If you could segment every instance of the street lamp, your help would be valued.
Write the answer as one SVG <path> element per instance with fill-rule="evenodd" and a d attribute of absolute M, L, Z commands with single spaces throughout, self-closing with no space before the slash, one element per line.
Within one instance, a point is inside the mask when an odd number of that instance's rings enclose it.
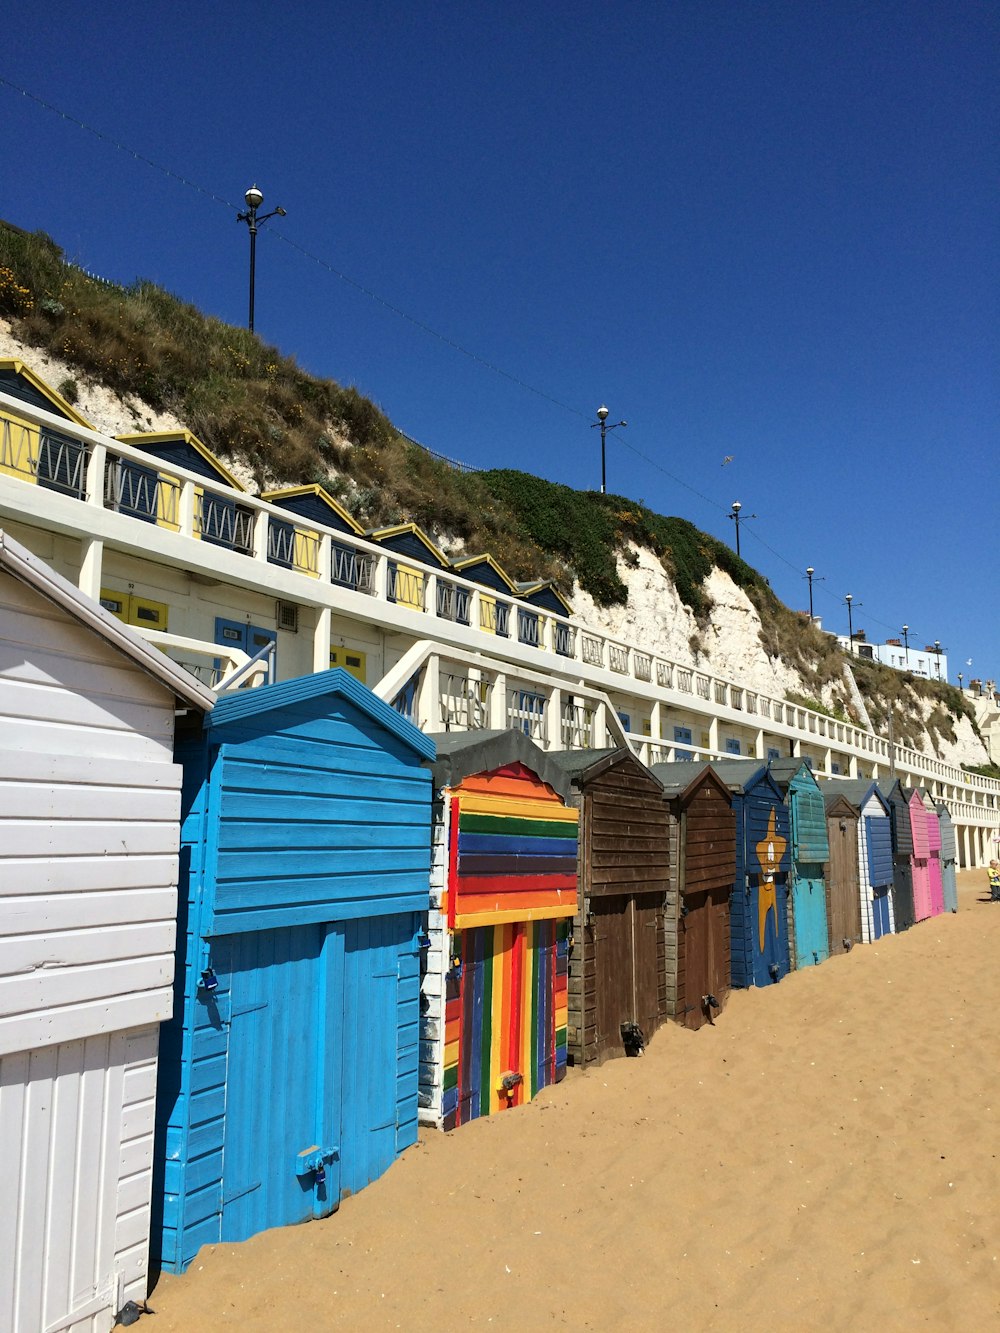
<path fill-rule="evenodd" d="M 591 428 L 599 427 L 601 434 L 601 494 L 606 494 L 606 434 L 608 430 L 627 427 L 627 422 L 622 420 L 609 426 L 606 425 L 610 410 L 602 404 L 597 410 L 598 421 L 591 423 Z"/>
<path fill-rule="evenodd" d="M 852 594 L 847 594 L 844 600 L 848 610 L 850 651 L 852 655 L 854 651 L 853 642 L 853 634 L 852 611 L 854 600 Z M 863 604 L 859 602 L 857 604 L 859 607 Z"/>
<path fill-rule="evenodd" d="M 274 216 L 286 216 L 286 210 L 278 205 L 271 213 L 258 217 L 257 211 L 263 201 L 263 195 L 257 186 L 253 185 L 245 193 L 246 211 L 237 214 L 237 220 L 248 225 L 250 237 L 249 303 L 248 330 L 254 332 L 255 276 L 255 247 L 258 227 Z"/>
<path fill-rule="evenodd" d="M 808 580 L 809 594 L 809 612 L 810 622 L 814 621 L 813 604 L 813 584 L 815 572 L 814 567 L 807 567 L 804 577 Z M 825 576 L 821 576 L 815 581 L 825 581 Z"/>
<path fill-rule="evenodd" d="M 908 638 L 909 626 L 905 623 L 902 627 L 902 632 L 904 641 L 905 659 L 905 663 L 908 668 L 909 663 L 908 650 Z"/>
<path fill-rule="evenodd" d="M 959 686 L 960 692 L 963 688 L 964 674 L 960 672 L 957 675 Z"/>
<path fill-rule="evenodd" d="M 742 504 L 738 501 L 734 501 L 731 506 L 731 511 L 728 517 L 735 522 L 736 546 L 736 550 L 737 556 L 741 558 L 740 541 L 740 523 L 749 521 L 758 517 L 755 513 L 748 516 L 741 516 Z"/>
<path fill-rule="evenodd" d="M 940 682 L 941 676 L 940 660 L 941 658 L 942 649 L 940 641 L 934 641 L 934 649 L 936 656 L 936 670 L 937 678 Z"/>

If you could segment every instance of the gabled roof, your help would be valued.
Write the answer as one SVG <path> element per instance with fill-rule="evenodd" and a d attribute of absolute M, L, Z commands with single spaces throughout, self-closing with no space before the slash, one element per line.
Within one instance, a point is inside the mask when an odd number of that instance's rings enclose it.
<path fill-rule="evenodd" d="M 664 795 L 667 800 L 679 799 L 683 803 L 688 797 L 703 781 L 708 780 L 713 784 L 731 805 L 732 798 L 730 789 L 709 764 L 686 761 L 673 761 L 652 766 L 651 771 L 653 775 L 664 787 Z"/>
<path fill-rule="evenodd" d="M 609 769 L 621 763 L 630 763 L 638 767 L 647 775 L 652 776 L 658 785 L 662 785 L 652 772 L 630 748 L 619 746 L 597 749 L 589 749 L 555 752 L 549 752 L 548 757 L 566 773 L 577 786 L 582 786 L 593 780 Z"/>
<path fill-rule="evenodd" d="M 826 791 L 829 784 L 824 783 L 821 789 L 823 794 L 826 816 L 833 817 L 846 812 L 852 817 L 857 817 L 858 811 L 843 793 Z"/>
<path fill-rule="evenodd" d="M 134 629 L 124 624 L 29 551 L 0 528 L 0 568 L 49 600 L 123 654 L 182 701 L 206 712 L 216 704 L 217 695 L 144 638 Z"/>
<path fill-rule="evenodd" d="M 442 733 L 432 737 L 437 747 L 437 759 L 432 768 L 435 784 L 439 787 L 458 787 L 465 778 L 476 774 L 489 772 L 519 762 L 555 791 L 566 802 L 572 796 L 572 785 L 569 777 L 559 765 L 553 762 L 553 756 L 534 744 L 522 731 L 512 728 L 504 730 Z"/>
<path fill-rule="evenodd" d="M 367 530 L 365 534 L 370 540 L 386 543 L 391 539 L 398 536 L 409 534 L 416 538 L 443 568 L 450 568 L 450 563 L 443 553 L 415 522 L 408 522 L 381 528 Z"/>
<path fill-rule="evenodd" d="M 221 481 L 238 491 L 246 493 L 247 489 L 199 439 L 186 429 L 179 428 L 175 430 L 155 432 L 127 433 L 115 435 L 116 439 L 137 449 L 144 450 L 149 446 L 182 443 L 195 451 L 219 477 Z M 149 449 L 155 454 L 155 450 Z"/>
<path fill-rule="evenodd" d="M 268 491 L 261 494 L 261 499 L 281 507 L 283 502 L 305 496 L 313 496 L 332 511 L 342 523 L 357 535 L 362 535 L 363 529 L 345 508 L 319 484 L 309 485 Z"/>
<path fill-rule="evenodd" d="M 888 815 L 889 805 L 875 780 L 866 778 L 851 779 L 841 778 L 826 780 L 822 788 L 824 795 L 828 793 L 844 795 L 848 801 L 859 812 L 873 793 Z"/>
<path fill-rule="evenodd" d="M 36 394 L 47 400 L 56 413 L 65 417 L 77 425 L 89 429 L 96 428 L 50 385 L 20 360 L 15 358 L 0 358 L 0 371 L 9 373 L 21 379 Z M 8 392 L 1 383 L 0 392 Z"/>
<path fill-rule="evenodd" d="M 542 592 L 549 592 L 563 607 L 567 615 L 571 614 L 573 609 L 571 605 L 559 591 L 553 580 L 536 580 L 534 581 L 521 581 L 516 583 L 517 592 L 523 599 L 527 600 Z"/>
<path fill-rule="evenodd" d="M 785 757 L 769 761 L 768 769 L 783 793 L 787 791 L 793 780 L 804 771 L 814 787 L 818 787 L 818 783 L 811 767 L 805 758 L 799 757 Z"/>
<path fill-rule="evenodd" d="M 776 781 L 770 776 L 766 762 L 754 758 L 734 759 L 728 760 L 712 760 L 709 766 L 732 791 L 745 791 L 764 776 L 780 797 L 781 792 Z"/>
<path fill-rule="evenodd" d="M 214 730 L 298 703 L 321 697 L 343 697 L 423 758 L 433 761 L 436 753 L 435 742 L 341 667 L 282 682 L 222 695 L 212 713 L 206 720 L 206 729 Z"/>
<path fill-rule="evenodd" d="M 467 571 L 476 566 L 486 563 L 507 585 L 512 594 L 517 593 L 518 586 L 489 553 L 479 555 L 467 556 L 451 562 L 453 569 L 468 578 L 474 578 Z"/>

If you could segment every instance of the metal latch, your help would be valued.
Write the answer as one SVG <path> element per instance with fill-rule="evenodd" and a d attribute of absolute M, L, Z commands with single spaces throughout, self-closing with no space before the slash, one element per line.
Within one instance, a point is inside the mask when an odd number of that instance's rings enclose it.
<path fill-rule="evenodd" d="M 299 1178 L 314 1174 L 314 1184 L 319 1187 L 326 1183 L 326 1163 L 331 1162 L 339 1157 L 339 1146 L 323 1147 L 313 1145 L 298 1154 L 295 1160 L 295 1173 Z"/>

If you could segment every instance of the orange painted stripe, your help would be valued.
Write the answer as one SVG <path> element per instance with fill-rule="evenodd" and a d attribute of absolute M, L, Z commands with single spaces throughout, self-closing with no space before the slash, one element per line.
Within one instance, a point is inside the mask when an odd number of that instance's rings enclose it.
<path fill-rule="evenodd" d="M 447 1019 L 445 1027 L 445 1043 L 447 1045 L 458 1040 L 460 1036 L 461 1028 L 461 1019 L 459 1015 L 452 1019 Z"/>
<path fill-rule="evenodd" d="M 525 780 L 498 773 L 487 775 L 479 775 L 466 779 L 457 790 L 459 796 L 466 793 L 473 794 L 511 796 L 526 799 L 555 802 L 559 804 L 564 804 L 561 798 L 547 785 L 538 780 L 530 783 Z"/>
<path fill-rule="evenodd" d="M 576 908 L 577 896 L 575 890 L 555 891 L 542 893 L 509 895 L 505 894 L 485 894 L 461 895 L 456 906 L 456 926 L 470 914 L 485 911 L 504 912 L 509 920 L 529 919 L 528 914 L 536 909 L 558 909 L 564 906 L 569 912 Z M 557 915 L 564 914 L 557 911 Z"/>

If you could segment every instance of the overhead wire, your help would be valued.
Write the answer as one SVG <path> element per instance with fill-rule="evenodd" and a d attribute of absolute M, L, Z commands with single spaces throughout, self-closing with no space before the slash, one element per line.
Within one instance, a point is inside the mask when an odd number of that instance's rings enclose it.
<path fill-rule="evenodd" d="M 396 305 L 282 232 L 277 230 L 268 233 L 271 238 L 284 244 L 392 314 L 483 368 L 521 389 L 580 419 L 588 420 L 589 414 L 510 372 Z M 240 211 L 239 205 L 93 126 L 0 74 L 0 84 L 122 153 L 235 213 Z M 627 437 L 621 436 L 619 442 L 639 459 L 716 510 L 728 514 L 727 509 L 641 450 Z M 764 540 L 755 530 L 748 528 L 747 532 L 777 559 L 795 572 L 801 572 L 798 566 Z M 868 619 L 888 630 L 893 628 L 871 614 Z M 817 589 L 822 593 L 836 597 L 830 589 Z"/>

